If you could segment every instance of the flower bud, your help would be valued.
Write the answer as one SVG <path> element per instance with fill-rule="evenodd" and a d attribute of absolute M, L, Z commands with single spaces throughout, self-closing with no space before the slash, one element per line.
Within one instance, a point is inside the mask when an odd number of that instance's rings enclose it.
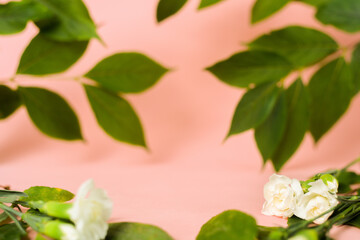
<path fill-rule="evenodd" d="M 320 177 L 320 178 L 325 184 L 329 189 L 329 192 L 335 194 L 337 193 L 338 189 L 338 184 L 339 186 L 337 179 L 333 176 L 330 174 L 325 174 Z"/>
<path fill-rule="evenodd" d="M 39 209 L 41 212 L 53 217 L 55 217 L 69 220 L 70 218 L 70 216 L 68 212 L 72 205 L 71 203 L 67 203 L 52 201 L 48 201 L 50 202 L 47 202 Z"/>
<path fill-rule="evenodd" d="M 50 221 L 44 225 L 41 231 L 41 233 L 42 233 L 52 238 L 60 240 L 80 240 L 79 235 L 74 226 L 74 225 L 58 220 L 53 220 L 55 221 Z"/>
<path fill-rule="evenodd" d="M 288 239 L 290 240 L 318 240 L 318 234 L 316 230 L 312 229 L 307 229 L 299 232 L 295 235 L 292 237 Z"/>

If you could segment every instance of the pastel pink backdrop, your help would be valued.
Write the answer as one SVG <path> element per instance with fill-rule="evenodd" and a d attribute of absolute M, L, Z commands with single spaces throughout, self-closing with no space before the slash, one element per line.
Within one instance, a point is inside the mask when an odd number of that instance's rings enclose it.
<path fill-rule="evenodd" d="M 299 24 L 325 30 L 345 46 L 359 38 L 359 34 L 348 35 L 329 27 L 325 27 L 313 19 L 314 9 L 299 3 L 292 3 L 274 17 L 254 26 L 249 25 L 249 14 L 253 0 L 227 0 L 220 4 L 201 11 L 196 10 L 199 1 L 192 0 L 176 15 L 160 24 L 155 23 L 156 0 L 85 0 L 107 47 L 93 40 L 83 58 L 63 76 L 82 75 L 101 59 L 116 52 L 136 51 L 144 53 L 166 66 L 174 70 L 164 76 L 159 83 L 145 93 L 126 96 L 136 109 L 143 123 L 151 152 L 114 141 L 99 128 L 88 104 L 83 90 L 79 84 L 60 78 L 50 80 L 19 77 L 18 81 L 23 85 L 44 86 L 60 93 L 69 101 L 79 115 L 86 142 L 66 142 L 47 138 L 35 128 L 23 107 L 8 119 L 0 122 L 0 184 L 9 184 L 13 189 L 22 190 L 34 185 L 44 185 L 61 187 L 73 191 L 86 179 L 93 178 L 99 187 L 106 188 L 115 205 L 111 221 L 134 221 L 154 224 L 166 229 L 176 240 L 189 240 L 195 238 L 202 224 L 215 215 L 227 209 L 239 209 L 255 216 L 259 224 L 270 225 L 285 225 L 285 220 L 260 215 L 263 201 L 262 188 L 273 171 L 269 164 L 262 170 L 262 162 L 251 131 L 230 138 L 226 143 L 222 143 L 229 126 L 236 105 L 244 91 L 224 84 L 202 69 L 245 48 L 241 45 L 262 33 L 288 25 Z M 360 154 L 360 100 L 359 95 L 352 103 L 347 113 L 331 131 L 315 147 L 309 134 L 293 158 L 283 169 L 281 173 L 295 178 L 304 179 L 317 171 L 343 166 Z M 20 55 L 30 40 L 36 33 L 36 28 L 30 23 L 25 31 L 18 35 L 0 36 L 0 79 L 8 78 L 15 72 Z M 333 231 L 335 239 L 353 239 L 360 235 L 360 231 L 347 228 Z"/>

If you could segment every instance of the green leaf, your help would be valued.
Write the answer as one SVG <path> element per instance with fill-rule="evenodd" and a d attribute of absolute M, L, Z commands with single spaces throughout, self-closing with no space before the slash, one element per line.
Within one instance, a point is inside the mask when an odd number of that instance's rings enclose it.
<path fill-rule="evenodd" d="M 294 214 L 292 217 L 288 218 L 287 222 L 288 226 L 295 226 L 301 223 L 303 223 L 307 220 L 304 220 L 295 216 Z"/>
<path fill-rule="evenodd" d="M 41 201 L 46 202 L 50 201 L 65 202 L 70 200 L 73 199 L 74 195 L 70 192 L 69 191 L 58 188 L 54 188 L 42 186 L 36 186 L 28 189 L 24 191 L 27 195 L 28 196 L 20 199 L 20 200 L 25 202 L 32 201 Z"/>
<path fill-rule="evenodd" d="M 60 96 L 55 93 L 45 89 L 32 87 L 19 87 L 18 90 L 26 107 L 31 119 L 38 128 L 41 131 L 47 135 L 52 137 L 67 140 L 73 140 L 82 139 L 79 122 L 77 117 L 67 102 Z"/>
<path fill-rule="evenodd" d="M 165 74 L 168 70 L 146 56 L 139 53 L 119 53 L 104 59 L 86 74 L 85 77 L 89 78 L 99 83 L 111 91 L 118 92 L 131 93 L 144 91 L 154 85 L 164 73 Z"/>
<path fill-rule="evenodd" d="M 224 0 L 201 0 L 200 4 L 198 8 L 198 9 L 202 9 L 213 5 L 219 3 L 223 1 Z"/>
<path fill-rule="evenodd" d="M 297 79 L 286 91 L 287 113 L 286 128 L 282 139 L 277 149 L 271 159 L 274 167 L 276 171 L 279 171 L 281 168 L 287 161 L 295 152 L 301 143 L 308 128 L 309 122 L 309 98 L 308 93 L 306 89 L 301 80 L 302 79 Z"/>
<path fill-rule="evenodd" d="M 329 36 L 321 32 L 314 29 L 297 26 L 290 26 L 279 30 L 274 31 L 269 34 L 261 36 L 249 44 L 250 49 L 270 51 L 276 53 L 288 59 L 295 67 L 301 67 L 311 65 L 321 60 L 338 49 L 338 44 Z"/>
<path fill-rule="evenodd" d="M 302 230 L 297 232 L 291 237 L 287 239 L 292 240 L 297 240 L 301 239 L 310 240 L 315 240 L 324 239 L 319 236 L 321 234 L 319 230 L 319 234 L 316 229 L 304 229 Z"/>
<path fill-rule="evenodd" d="M 250 90 L 246 93 L 244 95 L 236 108 L 228 135 L 229 136 L 240 133 L 249 129 L 257 127 L 264 122 L 267 117 L 269 116 L 275 105 L 277 98 L 279 94 L 279 89 L 276 84 L 268 83 Z"/>
<path fill-rule="evenodd" d="M 37 232 L 40 232 L 45 224 L 50 221 L 54 219 L 53 218 L 49 216 L 39 212 L 38 210 L 30 209 L 22 215 L 22 219 L 34 230 Z"/>
<path fill-rule="evenodd" d="M 26 197 L 27 195 L 26 193 L 17 191 L 4 190 L 0 190 L 0 202 L 7 203 L 12 203 L 18 200 L 22 197 Z"/>
<path fill-rule="evenodd" d="M 12 34 L 17 33 L 23 30 L 26 26 L 29 20 L 33 20 L 40 19 L 47 16 L 47 8 L 36 3 L 31 1 L 23 1 L 19 2 L 9 2 L 5 4 L 0 5 L 0 34 Z"/>
<path fill-rule="evenodd" d="M 49 240 L 42 235 L 42 234 L 38 233 L 35 238 L 35 240 Z"/>
<path fill-rule="evenodd" d="M 173 238 L 164 231 L 156 226 L 145 224 L 140 223 L 124 222 L 119 223 L 113 223 L 109 225 L 109 229 L 105 240 L 173 240 Z"/>
<path fill-rule="evenodd" d="M 262 155 L 264 164 L 265 164 L 268 159 L 272 157 L 276 149 L 277 149 L 284 134 L 286 126 L 287 114 L 287 109 L 285 92 L 282 89 L 276 103 L 271 113 L 265 121 L 259 126 L 255 130 L 255 137 L 257 145 Z"/>
<path fill-rule="evenodd" d="M 254 218 L 246 214 L 239 211 L 233 210 L 228 210 L 214 217 L 204 224 L 201 229 L 196 239 L 197 240 L 251 240 L 255 240 L 257 235 L 257 229 L 256 222 Z"/>
<path fill-rule="evenodd" d="M 351 64 L 350 64 L 353 75 L 353 84 L 355 88 L 354 91 L 354 95 L 356 95 L 360 90 L 360 43 L 358 44 L 357 44 L 352 54 Z"/>
<path fill-rule="evenodd" d="M 308 87 L 311 99 L 310 131 L 313 137 L 316 142 L 332 127 L 348 108 L 354 91 L 352 74 L 350 68 L 343 58 L 338 58 L 324 66 L 314 74 L 309 83 Z"/>
<path fill-rule="evenodd" d="M 341 171 L 337 177 L 336 175 L 336 179 L 337 179 L 339 184 L 338 191 L 340 193 L 346 193 L 350 191 L 351 191 L 351 185 L 360 183 L 360 175 L 357 174 L 357 173 L 350 171 Z"/>
<path fill-rule="evenodd" d="M 300 0 L 301 2 L 317 7 L 321 5 L 330 1 L 332 0 Z"/>
<path fill-rule="evenodd" d="M 293 67 L 286 59 L 274 53 L 262 51 L 246 51 L 238 53 L 223 61 L 217 63 L 206 69 L 209 71 L 222 81 L 230 85 L 246 88 L 251 84 L 260 84 L 266 82 L 275 82 L 288 75 Z"/>
<path fill-rule="evenodd" d="M 2 222 L 8 219 L 8 215 L 5 211 L 1 213 L 0 216 L 0 226 Z"/>
<path fill-rule="evenodd" d="M 356 216 L 356 217 L 352 219 L 345 223 L 345 225 L 349 225 L 357 228 L 360 228 L 360 216 Z"/>
<path fill-rule="evenodd" d="M 13 223 L 11 224 L 7 224 L 0 226 L 0 240 L 21 240 L 23 234 L 16 225 L 17 224 Z"/>
<path fill-rule="evenodd" d="M 50 39 L 42 34 L 38 34 L 30 43 L 27 47 L 22 55 L 17 71 L 17 73 L 23 74 L 42 75 L 62 72 L 69 68 L 72 65 L 82 56 L 86 49 L 89 41 L 78 41 L 62 42 Z"/>
<path fill-rule="evenodd" d="M 324 24 L 330 24 L 342 30 L 349 32 L 356 32 L 360 30 L 360 1 L 356 0 L 332 0 L 327 3 L 320 5 L 316 14 L 316 18 Z"/>
<path fill-rule="evenodd" d="M 17 110 L 17 109 L 21 104 L 21 99 L 18 93 L 15 91 L 4 85 L 0 85 L 0 119 L 4 119 L 11 115 L 11 114 Z"/>
<path fill-rule="evenodd" d="M 92 86 L 88 85 L 84 85 L 85 90 L 91 106 L 95 114 L 97 120 L 99 124 L 105 132 L 115 139 L 119 141 L 141 146 L 146 147 L 143 130 L 139 119 L 137 115 L 131 106 L 126 100 L 119 96 L 115 94 L 99 88 Z"/>
<path fill-rule="evenodd" d="M 160 0 L 157 7 L 157 14 L 156 19 L 157 17 L 157 22 L 160 22 L 176 13 L 184 6 L 187 1 L 188 0 Z"/>
<path fill-rule="evenodd" d="M 41 32 L 50 38 L 60 41 L 83 41 L 88 40 L 92 38 L 99 38 L 96 32 L 96 28 L 89 14 L 87 9 L 82 0 L 33 0 L 36 2 L 44 6 L 57 17 L 55 18 L 57 19 L 51 18 L 48 19 L 48 23 L 46 25 L 46 21 L 42 21 L 40 25 Z"/>
<path fill-rule="evenodd" d="M 278 11 L 283 8 L 286 4 L 290 2 L 290 0 L 256 0 L 256 1 L 252 9 L 251 22 L 254 23 L 258 22 L 270 16 Z"/>

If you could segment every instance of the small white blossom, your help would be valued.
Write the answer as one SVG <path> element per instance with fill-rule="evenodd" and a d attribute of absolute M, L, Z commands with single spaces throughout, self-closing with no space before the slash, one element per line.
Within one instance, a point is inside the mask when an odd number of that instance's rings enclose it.
<path fill-rule="evenodd" d="M 285 176 L 273 174 L 270 178 L 268 183 L 264 185 L 264 192 L 265 202 L 263 206 L 262 213 L 265 215 L 272 215 L 286 218 L 291 217 L 294 213 L 296 206 L 297 200 L 303 193 L 301 186 L 299 181 L 295 179 L 291 179 Z"/>
<path fill-rule="evenodd" d="M 79 234 L 76 230 L 74 226 L 69 224 L 61 224 L 60 227 L 60 229 L 63 235 L 62 234 L 61 240 L 78 240 L 80 239 Z"/>
<path fill-rule="evenodd" d="M 104 239 L 107 233 L 108 228 L 108 224 L 107 222 L 110 217 L 112 210 L 112 202 L 109 198 L 106 193 L 103 189 L 95 188 L 93 180 L 89 180 L 81 185 L 76 195 L 75 200 L 72 207 L 68 211 L 69 216 L 70 214 L 70 219 L 74 222 L 76 230 L 80 236 L 79 240 L 97 240 Z"/>
<path fill-rule="evenodd" d="M 308 192 L 299 198 L 295 212 L 295 215 L 300 218 L 307 220 L 314 218 L 327 211 L 338 204 L 338 202 L 335 195 L 334 195 L 329 192 L 329 187 L 323 182 L 324 181 L 320 179 L 316 181 L 309 184 L 311 185 Z M 314 221 L 317 224 L 321 224 L 325 222 L 333 212 L 330 212 L 319 218 Z"/>

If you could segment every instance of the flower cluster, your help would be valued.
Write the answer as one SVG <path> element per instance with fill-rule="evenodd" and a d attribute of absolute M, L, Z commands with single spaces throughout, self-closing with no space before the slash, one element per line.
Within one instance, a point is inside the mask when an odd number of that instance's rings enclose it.
<path fill-rule="evenodd" d="M 273 174 L 270 178 L 268 183 L 264 186 L 264 192 L 265 202 L 263 206 L 262 213 L 266 215 L 279 216 L 279 217 L 288 218 L 294 215 L 302 219 L 307 220 L 314 219 L 314 223 L 319 224 L 324 223 L 332 213 L 330 210 L 338 204 L 337 196 L 336 195 L 338 187 L 338 182 L 335 177 L 329 174 L 324 174 L 302 182 L 296 179 L 291 179 L 285 176 Z"/>
<path fill-rule="evenodd" d="M 108 228 L 108 224 L 107 222 L 110 217 L 112 209 L 112 202 L 103 189 L 95 188 L 94 183 L 91 179 L 82 184 L 78 191 L 73 203 L 65 203 L 53 201 L 46 202 L 39 210 L 43 213 L 59 219 L 46 222 L 43 226 L 40 231 L 44 234 L 53 238 L 63 240 L 97 240 L 104 239 L 107 233 Z"/>

